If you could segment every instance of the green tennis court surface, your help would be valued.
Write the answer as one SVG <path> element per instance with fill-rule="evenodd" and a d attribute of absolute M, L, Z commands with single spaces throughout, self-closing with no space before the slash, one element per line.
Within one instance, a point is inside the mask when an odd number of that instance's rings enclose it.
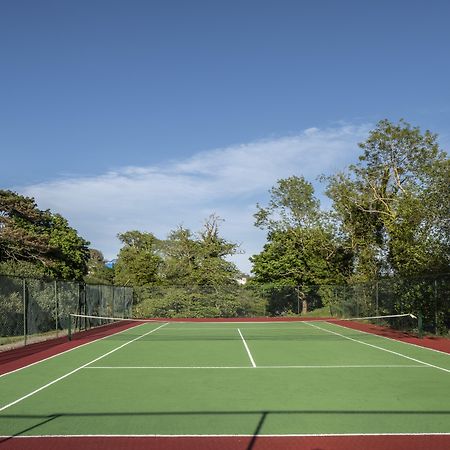
<path fill-rule="evenodd" d="M 147 322 L 0 377 L 0 436 L 97 435 L 294 435 L 315 434 L 450 433 L 450 355 L 346 328 L 332 323 L 320 322 L 226 323 L 153 323 Z"/>

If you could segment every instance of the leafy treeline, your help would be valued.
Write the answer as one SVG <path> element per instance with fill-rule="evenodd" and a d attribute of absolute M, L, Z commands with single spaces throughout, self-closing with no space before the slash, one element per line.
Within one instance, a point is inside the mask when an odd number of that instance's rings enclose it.
<path fill-rule="evenodd" d="M 159 239 L 151 233 L 135 230 L 117 235 L 122 244 L 115 267 L 107 268 L 101 251 L 88 248 L 89 243 L 78 235 L 63 216 L 38 209 L 33 199 L 8 191 L 0 191 L 0 272 L 31 276 L 48 275 L 54 278 L 84 280 L 88 282 L 134 286 L 138 303 L 137 315 L 182 316 L 228 316 L 270 313 L 279 314 L 287 297 L 295 313 L 308 294 L 307 286 L 344 285 L 359 283 L 367 283 L 389 277 L 419 277 L 448 272 L 450 260 L 450 163 L 446 153 L 438 145 L 436 135 L 428 131 L 423 132 L 402 120 L 396 124 L 382 119 L 362 144 L 360 160 L 342 172 L 320 179 L 326 183 L 326 192 L 331 201 L 331 209 L 322 209 L 314 193 L 313 185 L 300 174 L 281 180 L 269 191 L 270 199 L 266 206 L 256 205 L 255 225 L 267 231 L 267 242 L 260 253 L 251 257 L 253 275 L 249 287 L 240 289 L 237 281 L 242 275 L 229 258 L 240 250 L 238 246 L 220 236 L 220 219 L 213 215 L 208 218 L 199 233 L 180 227 L 170 232 L 166 239 Z M 326 290 L 328 300 L 334 295 L 332 290 L 321 288 L 314 295 L 319 306 Z M 264 283 L 264 295 L 254 287 Z M 267 290 L 267 285 L 276 286 L 276 291 Z M 262 298 L 271 299 L 265 307 Z"/>
<path fill-rule="evenodd" d="M 115 279 L 117 283 L 136 286 L 161 285 L 193 285 L 220 286 L 233 284 L 240 273 L 235 265 L 225 258 L 238 252 L 238 246 L 221 237 L 219 231 L 219 218 L 213 215 L 205 221 L 202 231 L 194 233 L 189 229 L 182 227 L 170 232 L 167 240 L 159 240 L 153 234 L 139 231 L 131 231 L 117 235 L 123 245 L 119 253 L 117 262 L 115 266 Z"/>
<path fill-rule="evenodd" d="M 122 245 L 114 270 L 114 280 L 117 284 L 134 286 L 136 297 L 135 314 L 140 317 L 150 316 L 167 317 L 185 316 L 198 317 L 228 317 L 264 314 L 264 301 L 250 293 L 237 292 L 240 273 L 236 266 L 226 258 L 238 252 L 238 246 L 220 236 L 219 229 L 220 218 L 213 215 L 206 220 L 202 229 L 197 234 L 184 227 L 171 231 L 165 240 L 158 239 L 152 233 L 137 231 L 129 231 L 118 235 Z"/>
<path fill-rule="evenodd" d="M 358 146 L 363 150 L 358 163 L 350 166 L 346 171 L 321 179 L 327 182 L 327 194 L 332 201 L 331 211 L 321 210 L 312 185 L 302 177 L 295 176 L 281 180 L 270 191 L 270 200 L 267 207 L 257 206 L 256 225 L 268 231 L 267 242 L 262 252 L 252 257 L 255 281 L 281 284 L 292 283 L 300 286 L 314 284 L 337 284 L 375 280 L 386 276 L 411 277 L 448 272 L 450 260 L 450 200 L 449 195 L 450 163 L 446 153 L 439 148 L 436 135 L 428 131 L 424 133 L 402 120 L 397 125 L 382 119 L 366 140 Z"/>

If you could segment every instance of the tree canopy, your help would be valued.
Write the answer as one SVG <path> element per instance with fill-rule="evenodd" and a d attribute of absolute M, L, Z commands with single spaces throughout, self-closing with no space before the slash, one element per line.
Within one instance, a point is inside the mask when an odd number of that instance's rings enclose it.
<path fill-rule="evenodd" d="M 330 177 L 327 193 L 333 201 L 333 208 L 340 223 L 342 232 L 348 237 L 355 255 L 356 274 L 365 279 L 375 278 L 381 275 L 411 275 L 445 271 L 449 264 L 449 194 L 448 183 L 450 172 L 446 153 L 439 148 L 436 135 L 428 131 L 421 133 L 419 129 L 401 120 L 397 125 L 383 119 L 370 134 L 367 140 L 359 145 L 363 152 L 358 163 L 349 167 L 348 171 Z"/>
<path fill-rule="evenodd" d="M 87 271 L 87 261 L 89 257 L 88 242 L 78 235 L 77 231 L 69 226 L 68 221 L 59 214 L 55 214 L 48 210 L 42 211 L 37 206 L 34 199 L 20 195 L 14 192 L 6 190 L 0 190 L 0 261 L 4 264 L 21 265 L 28 263 L 38 268 L 36 272 L 59 278 L 80 280 Z"/>
<path fill-rule="evenodd" d="M 268 206 L 264 208 L 257 204 L 258 211 L 255 215 L 255 225 L 268 231 L 267 241 L 262 252 L 251 257 L 255 281 L 298 285 L 335 283 L 343 280 L 349 272 L 351 257 L 342 242 L 335 236 L 332 222 L 328 219 L 327 215 L 320 210 L 320 202 L 315 198 L 313 186 L 302 177 L 293 176 L 286 179 L 279 180 L 276 186 L 269 191 L 271 195 Z"/>

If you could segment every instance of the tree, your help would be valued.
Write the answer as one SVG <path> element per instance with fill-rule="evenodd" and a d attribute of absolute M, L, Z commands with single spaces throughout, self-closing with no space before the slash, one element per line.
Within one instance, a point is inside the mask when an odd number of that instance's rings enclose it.
<path fill-rule="evenodd" d="M 48 240 L 48 236 L 45 232 L 48 227 L 48 215 L 38 209 L 34 199 L 22 196 L 11 191 L 0 190 L 0 260 L 5 261 L 31 261 L 35 263 L 40 263 L 47 266 L 51 263 L 53 250 L 49 244 Z"/>
<path fill-rule="evenodd" d="M 159 272 L 163 261 L 159 251 L 160 242 L 152 233 L 142 232 L 134 230 L 119 234 L 118 237 L 123 244 L 118 256 L 117 262 L 115 266 L 115 283 L 119 284 L 135 286 L 144 286 L 159 281 Z"/>
<path fill-rule="evenodd" d="M 238 245 L 228 241 L 220 236 L 219 227 L 220 218 L 212 214 L 205 222 L 202 230 L 195 236 L 190 230 L 180 227 L 176 230 L 171 232 L 164 245 L 165 261 L 165 279 L 175 284 L 220 286 L 236 283 L 239 272 L 235 265 L 226 258 L 235 254 L 238 250 Z"/>
<path fill-rule="evenodd" d="M 305 180 L 304 177 L 292 176 L 286 179 L 279 179 L 276 185 L 269 190 L 270 198 L 268 206 L 264 208 L 257 204 L 257 212 L 254 216 L 256 226 L 262 229 L 266 229 L 270 232 L 277 231 L 282 231 L 295 228 L 310 227 L 318 225 L 322 216 L 320 210 L 320 203 L 314 196 L 314 189 L 311 183 Z"/>
<path fill-rule="evenodd" d="M 329 178 L 328 194 L 334 203 L 334 210 L 342 225 L 342 230 L 349 239 L 355 254 L 356 275 L 363 279 L 372 279 L 384 274 L 413 275 L 443 271 L 449 265 L 449 198 L 448 189 L 449 163 L 445 153 L 439 148 L 436 135 L 428 131 L 422 134 L 419 129 L 402 120 L 397 125 L 383 119 L 370 134 L 367 140 L 359 145 L 363 152 L 358 163 L 349 167 L 348 173 L 340 173 Z"/>
<path fill-rule="evenodd" d="M 6 262 L 10 268 L 14 266 L 24 268 L 24 264 L 32 264 L 42 268 L 46 275 L 64 279 L 75 279 L 80 280 L 87 271 L 88 249 L 89 242 L 80 237 L 75 229 L 71 228 L 65 218 L 48 210 L 42 211 L 38 208 L 33 198 L 25 197 L 11 191 L 0 190 L 0 261 Z"/>
<path fill-rule="evenodd" d="M 323 228 L 318 227 L 310 228 L 302 228 L 298 227 L 283 231 L 279 231 L 271 233 L 261 253 L 253 256 L 250 259 L 253 265 L 254 280 L 261 283 L 274 283 L 280 285 L 289 285 L 300 286 L 339 283 L 344 283 L 351 270 L 351 253 L 342 245 L 338 243 L 332 233 Z"/>
<path fill-rule="evenodd" d="M 87 264 L 89 257 L 89 250 L 88 248 L 89 242 L 80 237 L 75 229 L 70 227 L 67 220 L 58 214 L 52 214 L 48 211 L 48 222 L 49 226 L 48 233 L 48 240 L 49 244 L 54 250 L 54 260 L 49 269 L 52 276 L 56 278 L 60 278 L 70 280 L 77 280 L 82 281 L 84 276 L 87 272 Z"/>
<path fill-rule="evenodd" d="M 220 219 L 213 214 L 206 220 L 201 232 L 195 233 L 183 227 L 172 230 L 165 241 L 159 241 L 150 233 L 128 232 L 119 236 L 125 245 L 121 250 L 115 269 L 117 282 L 134 285 L 137 299 L 135 311 L 138 315 L 164 317 L 234 317 L 240 314 L 253 314 L 264 309 L 263 301 L 254 299 L 251 292 L 243 297 L 236 280 L 240 274 L 235 265 L 226 258 L 238 252 L 238 246 L 222 237 L 219 230 Z"/>
<path fill-rule="evenodd" d="M 185 285 L 193 283 L 194 273 L 197 267 L 197 257 L 199 245 L 190 230 L 181 226 L 170 232 L 166 241 L 163 242 L 164 265 L 163 272 L 164 281 L 168 284 Z"/>
<path fill-rule="evenodd" d="M 89 252 L 88 268 L 88 272 L 85 278 L 85 282 L 92 284 L 110 284 L 110 285 L 114 283 L 114 269 L 106 266 L 106 261 L 104 257 L 102 252 L 96 249 L 90 249 Z"/>
<path fill-rule="evenodd" d="M 299 285 L 335 282 L 344 278 L 349 268 L 349 256 L 335 235 L 332 223 L 320 209 L 320 202 L 315 198 L 313 186 L 302 177 L 293 176 L 278 181 L 276 186 L 269 191 L 271 195 L 268 207 L 263 208 L 258 204 L 255 225 L 268 231 L 267 243 L 261 253 L 251 258 L 256 281 Z"/>

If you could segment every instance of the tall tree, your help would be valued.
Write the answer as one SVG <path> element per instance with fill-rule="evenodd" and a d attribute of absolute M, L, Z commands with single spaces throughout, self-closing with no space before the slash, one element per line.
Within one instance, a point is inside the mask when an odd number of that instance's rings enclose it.
<path fill-rule="evenodd" d="M 197 267 L 198 243 L 190 230 L 181 226 L 170 232 L 167 239 L 163 244 L 164 263 L 163 274 L 164 281 L 170 284 L 181 285 L 189 284 L 193 282 L 193 275 Z"/>
<path fill-rule="evenodd" d="M 89 242 L 80 237 L 75 229 L 71 228 L 65 218 L 48 210 L 42 211 L 38 208 L 33 198 L 25 197 L 11 191 L 0 190 L 0 261 L 13 262 L 28 262 L 44 268 L 44 273 L 59 278 L 80 280 L 87 271 L 88 249 Z"/>
<path fill-rule="evenodd" d="M 220 235 L 219 224 L 221 219 L 212 214 L 205 222 L 202 230 L 195 235 L 189 230 L 181 227 L 171 232 L 164 246 L 165 260 L 165 279 L 175 284 L 184 284 L 217 286 L 236 282 L 239 272 L 235 265 L 226 258 L 237 253 L 238 245 L 228 241 Z"/>
<path fill-rule="evenodd" d="M 115 283 L 119 284 L 135 286 L 144 286 L 159 281 L 159 273 L 162 263 L 162 258 L 159 251 L 160 242 L 152 233 L 142 232 L 134 230 L 119 234 L 118 237 L 123 244 L 118 256 L 117 262 L 115 266 Z"/>
<path fill-rule="evenodd" d="M 49 245 L 48 236 L 45 232 L 48 227 L 48 215 L 38 209 L 36 204 L 33 198 L 25 197 L 11 191 L 5 190 L 0 190 L 0 260 L 27 261 L 39 262 L 44 265 L 49 265 L 52 260 L 52 252 L 55 250 Z"/>
<path fill-rule="evenodd" d="M 449 261 L 448 221 L 449 205 L 448 183 L 449 165 L 446 153 L 439 148 L 436 135 L 428 131 L 421 133 L 419 129 L 402 120 L 397 125 L 383 119 L 370 134 L 367 140 L 359 145 L 363 152 L 357 164 L 350 166 L 347 173 L 340 173 L 329 178 L 328 194 L 334 203 L 334 209 L 341 222 L 343 232 L 349 237 L 356 255 L 355 262 L 357 274 L 360 278 L 369 279 L 384 274 L 410 275 L 441 271 L 448 267 Z"/>
<path fill-rule="evenodd" d="M 313 186 L 302 177 L 293 176 L 286 179 L 279 180 L 276 186 L 269 191 L 271 195 L 269 203 L 266 209 L 257 204 L 258 211 L 255 215 L 255 225 L 268 231 L 267 242 L 262 252 L 251 257 L 252 269 L 256 281 L 299 285 L 328 283 L 342 281 L 348 273 L 351 259 L 349 253 L 335 235 L 332 224 L 320 210 L 318 201 L 314 196 Z"/>
<path fill-rule="evenodd" d="M 254 216 L 256 226 L 262 229 L 267 229 L 269 232 L 286 230 L 296 228 L 310 227 L 318 225 L 322 216 L 320 210 L 320 203 L 314 196 L 314 189 L 312 185 L 301 176 L 292 176 L 288 178 L 278 180 L 277 185 L 269 189 L 270 197 L 268 206 L 264 208 L 257 204 L 257 212 Z"/>
<path fill-rule="evenodd" d="M 198 284 L 208 284 L 216 286 L 231 284 L 235 284 L 237 278 L 240 273 L 234 263 L 230 262 L 226 258 L 235 254 L 239 251 L 239 246 L 235 243 L 228 241 L 219 234 L 219 224 L 221 220 L 217 215 L 211 215 L 205 222 L 203 228 L 199 234 L 198 245 L 199 252 L 198 257 L 198 264 L 195 276 Z"/>

